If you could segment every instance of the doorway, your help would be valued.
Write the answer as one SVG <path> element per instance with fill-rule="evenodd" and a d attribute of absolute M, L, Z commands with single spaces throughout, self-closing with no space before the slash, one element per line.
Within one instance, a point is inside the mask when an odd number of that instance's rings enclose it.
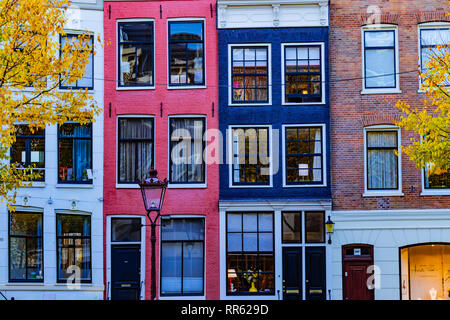
<path fill-rule="evenodd" d="M 343 296 L 344 300 L 374 300 L 374 288 L 368 286 L 368 280 L 371 275 L 368 271 L 370 266 L 372 266 L 374 261 L 373 254 L 373 246 L 365 244 L 350 244 L 342 247 L 343 275 Z"/>
<path fill-rule="evenodd" d="M 139 245 L 113 245 L 111 248 L 111 300 L 139 300 L 140 294 L 140 256 L 141 254 Z"/>

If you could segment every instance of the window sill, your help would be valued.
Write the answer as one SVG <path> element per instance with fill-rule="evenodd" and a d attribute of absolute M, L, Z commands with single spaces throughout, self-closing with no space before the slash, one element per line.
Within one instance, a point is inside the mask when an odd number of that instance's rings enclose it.
<path fill-rule="evenodd" d="M 201 85 L 185 86 L 169 86 L 171 85 L 167 86 L 167 89 L 171 90 L 173 89 L 177 90 L 180 89 L 185 89 L 183 90 L 190 89 L 205 89 L 208 87 L 205 85 Z"/>
<path fill-rule="evenodd" d="M 230 189 L 235 188 L 237 189 L 242 188 L 273 188 L 272 184 L 268 185 L 229 185 L 229 187 Z"/>
<path fill-rule="evenodd" d="M 93 184 L 56 184 L 55 188 L 71 188 L 88 189 L 92 189 L 94 188 Z"/>
<path fill-rule="evenodd" d="M 325 184 L 300 184 L 296 185 L 288 184 L 290 185 L 284 184 L 283 183 L 283 188 L 312 188 L 323 187 L 327 187 L 327 185 Z"/>
<path fill-rule="evenodd" d="M 138 90 L 155 90 L 155 86 L 150 86 L 134 87 L 132 86 L 128 87 L 124 86 L 126 87 L 116 87 L 116 90 L 119 91 L 124 91 L 131 90 L 129 91 Z"/>
<path fill-rule="evenodd" d="M 140 188 L 138 184 L 128 184 L 122 183 L 124 184 L 116 184 L 116 189 L 138 189 Z"/>
<path fill-rule="evenodd" d="M 450 189 L 425 189 L 419 194 L 422 196 L 450 196 Z"/>
<path fill-rule="evenodd" d="M 160 300 L 206 300 L 206 297 L 204 296 L 181 296 L 183 295 L 175 296 L 161 296 L 160 294 L 159 299 Z"/>
<path fill-rule="evenodd" d="M 400 94 L 403 92 L 399 89 L 364 89 L 361 91 L 361 95 L 380 94 Z"/>
<path fill-rule="evenodd" d="M 403 192 L 402 192 L 398 190 L 389 191 L 391 190 L 383 191 L 384 190 L 376 191 L 368 191 L 366 190 L 363 194 L 362 196 L 365 197 L 393 197 L 397 196 L 401 197 L 404 196 Z"/>
<path fill-rule="evenodd" d="M 202 189 L 207 188 L 207 187 L 206 183 L 202 184 L 168 184 L 167 188 L 168 187 L 170 189 Z"/>
<path fill-rule="evenodd" d="M 23 184 L 22 188 L 44 188 L 46 187 L 46 183 L 41 181 L 37 181 L 39 182 L 34 182 L 32 183 L 28 182 L 24 183 L 24 186 Z"/>
<path fill-rule="evenodd" d="M 231 107 L 255 107 L 268 106 L 272 106 L 272 104 L 270 101 L 269 103 L 265 102 L 263 103 L 229 103 L 228 106 Z"/>
<path fill-rule="evenodd" d="M 315 102 L 299 103 L 291 103 L 283 102 L 282 105 L 285 106 L 306 106 L 321 105 L 325 105 L 325 102 L 321 101 L 322 102 Z"/>

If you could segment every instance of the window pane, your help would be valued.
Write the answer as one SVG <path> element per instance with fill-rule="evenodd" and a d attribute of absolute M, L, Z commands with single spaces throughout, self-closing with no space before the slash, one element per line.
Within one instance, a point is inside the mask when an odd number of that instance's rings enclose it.
<path fill-rule="evenodd" d="M 258 233 L 244 233 L 243 236 L 243 251 L 247 251 L 252 252 L 258 251 L 257 234 Z"/>
<path fill-rule="evenodd" d="M 183 293 L 188 294 L 201 294 L 203 291 L 203 269 L 204 265 L 203 252 L 203 242 L 198 242 L 194 243 L 183 243 Z"/>
<path fill-rule="evenodd" d="M 113 218 L 111 221 L 111 237 L 112 241 L 125 242 L 133 241 L 137 242 L 141 242 L 141 219 L 135 218 Z"/>
<path fill-rule="evenodd" d="M 421 43 L 424 47 L 425 46 L 446 45 L 450 43 L 450 32 L 449 28 L 444 28 L 446 29 L 422 29 L 421 32 Z"/>
<path fill-rule="evenodd" d="M 176 219 L 163 219 L 161 227 L 162 229 L 162 241 L 173 240 L 181 241 L 183 240 L 187 241 L 202 240 L 204 239 L 204 219 L 184 219 L 178 218 Z"/>
<path fill-rule="evenodd" d="M 378 147 L 383 148 L 397 148 L 397 133 L 395 132 L 368 132 L 367 135 L 367 139 L 368 147 L 370 148 L 374 148 Z"/>
<path fill-rule="evenodd" d="M 238 252 L 242 251 L 242 234 L 240 233 L 229 233 L 227 237 L 227 248 L 229 252 Z"/>
<path fill-rule="evenodd" d="M 203 39 L 203 22 L 169 22 L 170 34 L 170 40 L 177 41 L 183 40 L 187 40 L 202 41 Z"/>
<path fill-rule="evenodd" d="M 203 44 L 191 44 L 193 43 L 187 45 L 187 49 L 188 59 L 187 63 L 188 67 L 188 84 L 203 84 Z"/>
<path fill-rule="evenodd" d="M 27 280 L 26 267 L 26 260 L 27 256 L 26 245 L 26 238 L 10 238 L 9 248 L 10 254 L 9 268 L 10 270 L 10 280 Z"/>
<path fill-rule="evenodd" d="M 258 217 L 257 214 L 244 214 L 243 217 L 243 231 L 246 232 L 256 232 L 258 227 L 258 225 L 257 221 Z"/>
<path fill-rule="evenodd" d="M 322 212 L 305 212 L 306 243 L 321 243 L 325 242 L 324 213 Z"/>
<path fill-rule="evenodd" d="M 258 222 L 259 224 L 258 228 L 260 232 L 269 232 L 273 231 L 273 215 L 271 214 L 259 214 L 258 217 Z"/>
<path fill-rule="evenodd" d="M 119 24 L 119 28 L 120 42 L 130 42 L 134 41 L 145 42 L 151 42 L 153 39 L 153 24 L 150 22 L 124 22 Z"/>
<path fill-rule="evenodd" d="M 368 189 L 397 189 L 398 185 L 398 158 L 394 151 L 397 150 L 397 132 L 367 132 L 367 153 Z"/>
<path fill-rule="evenodd" d="M 240 214 L 227 214 L 227 231 L 230 232 L 241 232 L 242 230 L 242 224 L 241 226 L 242 219 L 242 215 Z"/>
<path fill-rule="evenodd" d="M 366 58 L 365 63 L 366 75 L 365 73 L 366 81 L 366 87 L 373 88 L 384 88 L 395 87 L 396 76 L 395 65 L 395 53 L 394 49 L 379 49 L 377 50 L 366 50 Z"/>
<path fill-rule="evenodd" d="M 10 214 L 10 234 L 13 235 L 36 236 L 42 236 L 42 214 L 34 213 L 29 213 L 15 212 Z"/>
<path fill-rule="evenodd" d="M 181 293 L 182 277 L 182 243 L 169 243 L 163 242 L 161 245 L 161 294 L 177 294 Z"/>
<path fill-rule="evenodd" d="M 295 242 L 300 243 L 302 242 L 301 237 L 301 212 L 282 212 L 282 233 L 283 231 L 282 240 L 284 242 Z"/>
<path fill-rule="evenodd" d="M 365 38 L 365 46 L 368 47 L 391 47 L 395 46 L 394 33 L 393 31 L 366 31 L 364 32 Z"/>
<path fill-rule="evenodd" d="M 81 215 L 57 215 L 58 223 L 58 236 L 90 236 L 90 217 Z"/>
<path fill-rule="evenodd" d="M 259 236 L 259 251 L 262 252 L 269 252 L 273 251 L 273 234 L 271 233 L 259 233 L 258 238 Z"/>
<path fill-rule="evenodd" d="M 433 168 L 433 166 L 432 165 L 428 165 L 426 169 L 424 170 L 425 182 L 425 188 L 430 189 L 446 189 L 450 188 L 450 174 L 448 170 L 437 168 Z"/>

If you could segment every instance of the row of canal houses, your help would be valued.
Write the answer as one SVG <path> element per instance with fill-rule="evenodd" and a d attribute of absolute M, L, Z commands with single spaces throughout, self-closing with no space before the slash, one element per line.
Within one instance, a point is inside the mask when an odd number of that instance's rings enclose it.
<path fill-rule="evenodd" d="M 169 181 L 156 239 L 156 299 L 297 299 L 302 300 L 383 299 L 450 299 L 450 175 L 444 171 L 429 175 L 395 150 L 409 142 L 411 134 L 394 126 L 400 112 L 393 106 L 400 99 L 419 106 L 423 98 L 417 71 L 429 48 L 450 40 L 446 0 L 392 2 L 353 0 L 176 0 L 172 1 L 74 0 L 66 27 L 68 35 L 86 30 L 102 39 L 79 87 L 87 87 L 104 112 L 86 129 L 70 123 L 32 135 L 23 128 L 17 132 L 20 145 L 11 149 L 21 162 L 36 163 L 45 173 L 45 178 L 18 192 L 16 213 L 10 213 L 4 203 L 0 208 L 0 291 L 6 299 L 151 299 L 151 265 L 150 232 L 137 180 L 146 178 L 150 168 L 157 169 L 159 177 Z M 191 137 L 190 156 L 179 146 L 185 136 Z M 326 234 L 325 222 L 334 221 L 334 234 Z"/>

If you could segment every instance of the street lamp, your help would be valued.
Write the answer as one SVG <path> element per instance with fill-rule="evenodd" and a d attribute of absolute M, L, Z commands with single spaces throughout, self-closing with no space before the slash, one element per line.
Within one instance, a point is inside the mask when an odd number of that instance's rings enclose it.
<path fill-rule="evenodd" d="M 326 231 L 329 236 L 328 243 L 329 244 L 333 243 L 332 242 L 331 239 L 331 235 L 334 231 L 334 223 L 331 219 L 329 215 L 328 218 L 328 219 L 325 224 L 326 226 Z"/>
<path fill-rule="evenodd" d="M 157 171 L 152 168 L 149 172 L 149 177 L 146 179 L 138 183 L 141 190 L 142 196 L 149 221 L 150 221 L 151 231 L 151 247 L 152 253 L 151 264 L 151 300 L 155 300 L 156 294 L 156 266 L 155 268 L 156 260 L 155 254 L 156 236 L 156 223 L 160 215 L 162 207 L 166 189 L 168 183 L 167 179 L 161 180 L 157 177 Z M 156 214 L 152 220 L 151 212 L 155 212 Z"/>

